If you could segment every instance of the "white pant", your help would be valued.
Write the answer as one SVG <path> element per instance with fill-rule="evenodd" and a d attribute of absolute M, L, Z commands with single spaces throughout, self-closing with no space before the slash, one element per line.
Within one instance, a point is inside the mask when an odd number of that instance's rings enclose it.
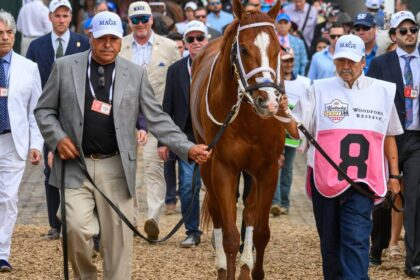
<path fill-rule="evenodd" d="M 157 139 L 149 133 L 148 141 L 144 148 L 143 155 L 143 160 L 145 177 L 144 184 L 146 185 L 147 191 L 148 219 L 153 218 L 157 223 L 159 220 L 159 216 L 165 202 L 166 190 L 166 185 L 164 177 L 163 161 L 159 159 L 157 152 Z"/>
<path fill-rule="evenodd" d="M 20 183 L 22 179 L 25 167 L 25 162 L 18 155 L 14 145 L 11 133 L 0 135 L 0 259 L 8 260 L 10 255 L 11 239 L 18 212 L 17 206 L 18 202 L 18 191 Z"/>
<path fill-rule="evenodd" d="M 22 36 L 21 43 L 21 49 L 20 53 L 22 56 L 26 56 L 30 43 L 34 40 L 38 38 L 36 37 L 28 37 Z"/>

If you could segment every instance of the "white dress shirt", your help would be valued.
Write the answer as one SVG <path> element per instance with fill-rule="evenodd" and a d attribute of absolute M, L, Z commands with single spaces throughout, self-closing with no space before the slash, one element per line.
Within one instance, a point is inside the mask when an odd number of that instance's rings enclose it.
<path fill-rule="evenodd" d="M 52 28 L 52 24 L 49 20 L 49 10 L 44 4 L 41 0 L 35 0 L 26 4 L 20 9 L 19 14 L 17 20 L 17 30 L 22 33 L 26 37 L 39 37 L 51 32 Z"/>
<path fill-rule="evenodd" d="M 419 92 L 420 88 L 420 57 L 418 49 L 416 47 L 414 52 L 410 54 L 398 47 L 396 50 L 396 52 L 399 58 L 399 62 L 401 70 L 403 81 L 405 85 L 404 75 L 405 61 L 402 57 L 406 55 L 413 56 L 415 57 L 410 61 L 410 65 L 413 77 L 413 88 L 418 90 Z M 413 99 L 413 123 L 405 129 L 412 130 L 420 130 L 419 115 L 419 97 Z"/>
<path fill-rule="evenodd" d="M 67 30 L 61 37 L 57 35 L 54 31 L 52 31 L 51 36 L 52 43 L 54 51 L 55 56 L 56 55 L 59 44 L 58 38 L 61 38 L 61 42 L 63 47 L 63 55 L 66 53 L 67 47 L 69 43 L 70 37 L 70 32 L 67 28 Z"/>
<path fill-rule="evenodd" d="M 152 33 L 149 39 L 146 44 L 142 45 L 138 43 L 133 39 L 132 47 L 133 53 L 133 62 L 141 66 L 146 67 L 149 65 L 151 58 L 153 46 L 154 33 L 152 31 Z"/>
<path fill-rule="evenodd" d="M 308 47 L 310 47 L 314 34 L 315 29 L 317 22 L 318 13 L 317 9 L 313 7 L 309 4 L 305 3 L 303 10 L 297 10 L 294 4 L 287 5 L 284 9 L 284 13 L 286 13 L 298 26 L 299 30 L 302 30 L 308 11 L 308 9 L 311 9 L 309 13 L 308 19 L 306 23 L 305 28 L 303 31 L 303 36 Z"/>

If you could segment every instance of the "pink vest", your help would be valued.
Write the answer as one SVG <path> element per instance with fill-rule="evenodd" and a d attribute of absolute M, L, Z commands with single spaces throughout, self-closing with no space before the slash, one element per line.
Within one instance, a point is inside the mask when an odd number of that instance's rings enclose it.
<path fill-rule="evenodd" d="M 364 182 L 377 195 L 382 197 L 386 195 L 387 190 L 386 179 L 387 165 L 384 153 L 384 141 L 388 127 L 395 94 L 395 85 L 377 80 L 371 78 L 372 84 L 368 87 L 360 90 L 356 89 L 345 89 L 338 78 L 332 78 L 314 81 L 316 105 L 316 132 L 315 137 L 318 142 L 337 165 L 352 179 L 357 182 Z M 349 188 L 350 184 L 343 178 L 339 174 L 324 158 L 319 152 L 314 150 L 314 179 L 317 190 L 325 197 L 334 197 L 339 195 Z"/>

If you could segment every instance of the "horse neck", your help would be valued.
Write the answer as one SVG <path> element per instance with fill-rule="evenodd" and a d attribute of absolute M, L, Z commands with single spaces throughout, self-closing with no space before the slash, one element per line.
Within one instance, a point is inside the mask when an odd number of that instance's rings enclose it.
<path fill-rule="evenodd" d="M 217 98 L 225 104 L 232 104 L 236 103 L 237 99 L 238 84 L 235 76 L 232 71 L 233 67 L 230 58 L 230 54 L 233 42 L 236 35 L 236 27 L 231 35 L 223 42 L 224 46 L 222 48 L 221 52 L 221 57 L 219 65 L 221 73 L 221 89 Z"/>

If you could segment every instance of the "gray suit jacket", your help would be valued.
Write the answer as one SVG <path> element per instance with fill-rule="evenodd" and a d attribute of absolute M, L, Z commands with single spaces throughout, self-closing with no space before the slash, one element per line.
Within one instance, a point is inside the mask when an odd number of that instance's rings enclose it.
<path fill-rule="evenodd" d="M 193 145 L 174 123 L 170 117 L 162 111 L 161 105 L 156 101 L 152 88 L 148 80 L 146 71 L 141 67 L 130 62 L 118 56 L 116 62 L 116 74 L 113 107 L 114 122 L 119 150 L 130 194 L 134 196 L 137 152 L 136 129 L 136 123 L 139 113 L 142 112 L 146 119 L 151 133 L 161 142 L 168 146 L 171 150 L 184 160 L 188 160 L 188 151 Z M 87 63 L 89 51 L 60 58 L 54 64 L 50 77 L 45 86 L 34 113 L 42 134 L 51 151 L 56 151 L 58 144 L 62 138 L 67 136 L 71 138 L 81 152 L 83 130 Z M 66 162 L 66 188 L 79 188 L 85 179 L 76 160 L 71 160 Z M 60 186 L 60 179 L 61 161 L 56 152 L 50 178 L 50 183 L 55 186 Z"/>

